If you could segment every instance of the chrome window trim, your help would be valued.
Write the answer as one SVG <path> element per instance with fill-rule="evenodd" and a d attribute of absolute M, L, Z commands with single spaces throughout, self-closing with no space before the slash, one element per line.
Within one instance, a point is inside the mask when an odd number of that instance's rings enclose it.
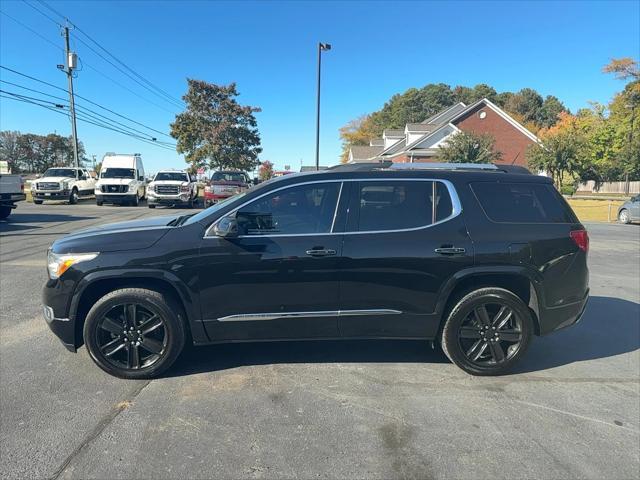
<path fill-rule="evenodd" d="M 234 238 L 263 238 L 314 236 L 335 235 L 352 235 L 407 232 L 423 230 L 446 222 L 456 217 L 462 213 L 462 206 L 456 190 L 451 181 L 445 179 L 431 178 L 397 178 L 382 177 L 378 178 L 359 178 L 322 180 L 318 180 L 291 184 L 272 190 L 245 202 L 232 210 L 219 219 L 212 223 L 207 229 L 202 239 L 220 238 L 215 235 L 209 234 L 214 228 L 217 223 L 224 217 L 235 214 L 238 210 L 249 204 L 262 198 L 267 195 L 289 188 L 312 184 L 329 183 L 341 183 L 340 194 L 342 191 L 342 185 L 346 182 L 381 182 L 398 181 L 396 182 L 417 181 L 440 182 L 446 186 L 450 196 L 452 205 L 452 213 L 447 217 L 437 222 L 426 225 L 404 229 L 384 230 L 355 231 L 315 233 L 291 234 L 240 235 Z M 336 210 L 334 213 L 334 221 L 339 205 L 339 200 L 336 204 Z"/>
<path fill-rule="evenodd" d="M 324 317 L 362 316 L 367 315 L 390 315 L 401 314 L 404 312 L 394 309 L 364 309 L 360 310 L 342 310 L 320 311 L 288 312 L 259 313 L 237 314 L 220 317 L 214 320 L 204 320 L 207 321 L 233 322 L 246 321 L 260 321 L 267 320 L 303 318 Z"/>

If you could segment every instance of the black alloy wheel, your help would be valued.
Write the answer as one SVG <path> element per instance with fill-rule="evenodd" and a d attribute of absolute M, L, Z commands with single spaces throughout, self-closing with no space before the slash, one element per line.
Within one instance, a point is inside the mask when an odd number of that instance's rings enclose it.
<path fill-rule="evenodd" d="M 522 326 L 517 314 L 508 306 L 498 303 L 486 303 L 476 306 L 463 322 L 458 331 L 459 344 L 468 360 L 477 365 L 482 366 L 504 363 L 514 356 L 520 347 L 522 339 Z"/>
<path fill-rule="evenodd" d="M 105 359 L 115 367 L 134 370 L 151 366 L 161 358 L 167 347 L 167 334 L 165 324 L 159 312 L 153 312 L 150 308 L 134 303 L 114 305 L 109 311 L 104 313 L 98 321 L 98 328 L 96 332 L 96 343 Z"/>
<path fill-rule="evenodd" d="M 468 373 L 475 375 L 498 375 L 506 372 L 523 356 L 531 341 L 534 332 L 533 319 L 528 306 L 514 293 L 505 289 L 494 287 L 483 287 L 468 293 L 457 300 L 450 312 L 442 331 L 442 346 L 445 353 L 453 363 Z"/>
<path fill-rule="evenodd" d="M 122 288 L 108 293 L 95 303 L 87 315 L 83 330 L 84 342 L 93 361 L 107 373 L 121 378 L 134 379 L 153 378 L 158 376 L 173 364 L 183 349 L 186 337 L 186 321 L 183 308 L 173 296 L 162 292 L 141 288 Z"/>

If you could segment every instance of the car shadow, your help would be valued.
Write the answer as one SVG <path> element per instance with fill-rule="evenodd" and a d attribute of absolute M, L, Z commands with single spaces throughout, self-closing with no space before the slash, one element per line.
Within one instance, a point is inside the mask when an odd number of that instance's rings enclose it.
<path fill-rule="evenodd" d="M 171 377 L 224 370 L 249 365 L 302 363 L 422 363 L 426 369 L 430 365 L 450 362 L 439 348 L 432 349 L 429 342 L 412 340 L 373 340 L 329 340 L 224 344 L 201 347 L 188 348 L 176 363 L 164 376 Z M 576 325 L 543 337 L 536 337 L 522 361 L 511 373 L 530 373 L 582 361 L 610 357 L 634 351 L 640 349 L 640 304 L 618 298 L 593 296 L 581 321 Z"/>
<path fill-rule="evenodd" d="M 614 356 L 635 351 L 640 349 L 640 304 L 635 302 L 613 297 L 591 296 L 586 310 L 580 323 L 542 337 L 536 337 L 521 363 L 515 368 L 514 373 L 526 373 L 543 370 L 577 362 L 592 360 Z"/>
<path fill-rule="evenodd" d="M 447 359 L 439 348 L 432 349 L 429 342 L 410 340 L 320 340 L 223 344 L 203 347 L 188 348 L 176 363 L 164 376 L 170 377 L 225 370 L 242 366 L 255 365 L 310 363 L 421 363 L 427 364 L 448 363 Z"/>
<path fill-rule="evenodd" d="M 45 213 L 37 214 L 12 213 L 6 220 L 0 220 L 0 232 L 6 232 L 30 230 L 44 228 L 37 223 L 70 222 L 85 220 L 89 220 L 97 218 L 93 216 L 83 216 L 60 214 L 49 214 Z"/>

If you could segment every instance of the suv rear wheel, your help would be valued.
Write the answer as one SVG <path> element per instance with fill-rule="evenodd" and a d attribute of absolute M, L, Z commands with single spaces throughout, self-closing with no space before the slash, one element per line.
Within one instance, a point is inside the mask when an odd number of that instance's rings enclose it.
<path fill-rule="evenodd" d="M 533 321 L 528 308 L 518 296 L 505 289 L 489 287 L 475 290 L 462 297 L 452 309 L 443 328 L 442 345 L 444 352 L 451 361 L 466 372 L 475 375 L 498 375 L 507 372 L 523 355 L 530 344 L 533 333 Z"/>
<path fill-rule="evenodd" d="M 140 288 L 126 288 L 113 291 L 98 300 L 88 313 L 84 327 L 83 337 L 91 358 L 98 366 L 109 374 L 128 379 L 140 379 L 156 377 L 172 365 L 182 351 L 185 341 L 185 327 L 181 307 L 169 297 L 159 292 Z"/>

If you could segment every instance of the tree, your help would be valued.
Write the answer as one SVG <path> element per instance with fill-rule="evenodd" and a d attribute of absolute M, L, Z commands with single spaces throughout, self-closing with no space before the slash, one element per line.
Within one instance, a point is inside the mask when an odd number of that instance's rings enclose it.
<path fill-rule="evenodd" d="M 29 133 L 23 134 L 19 132 L 3 131 L 0 135 L 0 160 L 6 160 L 11 170 L 16 173 L 40 173 L 53 166 L 73 166 L 73 150 L 71 138 L 53 134 L 43 136 Z M 87 161 L 83 142 L 78 142 L 78 150 L 81 164 Z"/>
<path fill-rule="evenodd" d="M 258 174 L 260 181 L 264 181 L 268 180 L 272 178 L 274 174 L 273 163 L 268 160 L 261 163 Z"/>
<path fill-rule="evenodd" d="M 542 128 L 548 128 L 556 124 L 560 113 L 568 111 L 556 96 L 548 95 L 544 100 L 537 114 L 537 117 L 535 123 Z"/>
<path fill-rule="evenodd" d="M 507 111 L 519 114 L 525 122 L 536 122 L 539 118 L 539 112 L 543 103 L 543 97 L 537 92 L 530 88 L 524 88 L 509 98 L 506 102 L 504 106 Z"/>
<path fill-rule="evenodd" d="M 527 159 L 530 169 L 534 171 L 545 171 L 553 180 L 559 189 L 566 174 L 576 177 L 586 175 L 589 168 L 588 164 L 585 160 L 585 138 L 579 127 L 578 118 L 564 113 L 560 123 L 549 129 L 541 130 L 539 134 L 542 143 L 532 144 L 527 151 Z"/>
<path fill-rule="evenodd" d="M 438 157 L 440 161 L 452 163 L 492 163 L 500 160 L 502 156 L 501 152 L 494 149 L 495 140 L 491 135 L 485 134 L 477 134 L 470 132 L 460 132 L 451 135 L 447 141 L 440 147 Z"/>
<path fill-rule="evenodd" d="M 618 79 L 625 80 L 631 79 L 632 80 L 640 80 L 640 70 L 636 61 L 628 56 L 620 59 L 612 59 L 609 64 L 605 65 L 603 68 L 603 73 L 614 73 Z"/>
<path fill-rule="evenodd" d="M 262 150 L 260 146 L 260 138 L 254 113 L 262 110 L 256 107 L 240 105 L 235 98 L 238 94 L 235 83 L 225 86 L 212 84 L 201 80 L 187 79 L 188 91 L 183 97 L 186 104 L 186 110 L 176 116 L 175 122 L 171 124 L 171 134 L 177 141 L 177 151 L 184 154 L 187 162 L 191 164 L 191 168 L 207 167 L 211 169 L 221 169 L 225 168 L 249 171 L 253 169 L 259 164 L 258 157 Z"/>

